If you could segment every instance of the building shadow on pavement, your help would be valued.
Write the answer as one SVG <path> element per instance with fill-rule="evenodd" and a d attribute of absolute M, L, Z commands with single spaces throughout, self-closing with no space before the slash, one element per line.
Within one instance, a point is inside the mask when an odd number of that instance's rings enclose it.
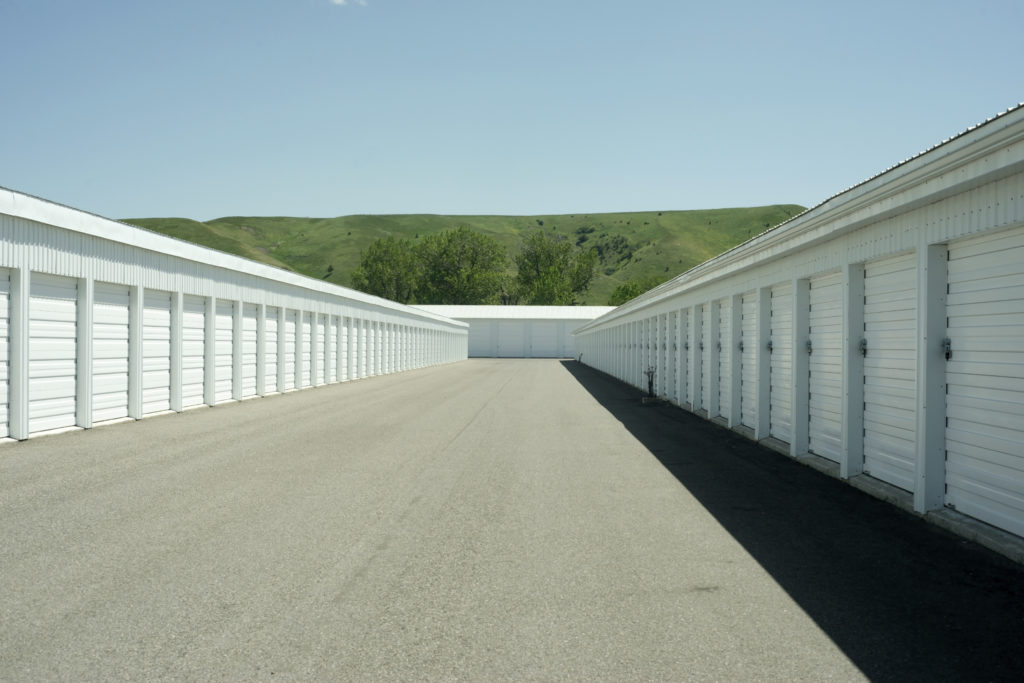
<path fill-rule="evenodd" d="M 1024 567 L 774 451 L 675 406 L 665 404 L 641 405 L 641 391 L 576 361 L 563 361 L 563 367 L 643 444 L 779 584 L 866 676 L 874 680 L 1024 680 Z"/>

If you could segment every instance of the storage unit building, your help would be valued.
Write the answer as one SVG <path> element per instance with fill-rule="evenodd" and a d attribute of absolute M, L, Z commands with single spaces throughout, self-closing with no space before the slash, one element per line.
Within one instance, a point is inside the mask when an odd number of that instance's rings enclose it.
<path fill-rule="evenodd" d="M 434 343 L 420 350 L 408 369 L 460 360 L 467 356 L 468 327 L 465 323 L 201 247 L 13 191 L 0 188 L 0 437 L 24 438 L 51 430 L 90 427 L 97 423 L 230 401 L 366 375 L 355 371 L 354 362 L 368 363 L 377 372 L 398 370 L 398 364 L 373 356 L 382 346 L 360 347 L 360 357 L 340 353 L 335 335 L 342 319 L 361 329 L 409 329 L 415 335 L 388 337 L 388 352 L 394 355 L 428 334 Z"/>
<path fill-rule="evenodd" d="M 469 357 L 537 358 L 566 358 L 575 356 L 572 334 L 575 329 L 605 313 L 612 311 L 615 307 L 589 306 L 461 306 L 421 305 L 420 309 L 467 323 L 469 327 Z"/>
<path fill-rule="evenodd" d="M 673 349 L 675 368 L 689 367 L 676 403 L 800 457 L 813 458 L 843 478 L 870 477 L 921 513 L 944 508 L 961 512 L 1007 532 L 1024 536 L 1024 171 L 1024 107 L 1018 106 L 858 185 L 584 325 L 575 335 L 584 362 L 644 389 L 640 368 L 647 357 L 645 330 L 668 314 L 692 324 L 679 326 L 680 339 Z"/>

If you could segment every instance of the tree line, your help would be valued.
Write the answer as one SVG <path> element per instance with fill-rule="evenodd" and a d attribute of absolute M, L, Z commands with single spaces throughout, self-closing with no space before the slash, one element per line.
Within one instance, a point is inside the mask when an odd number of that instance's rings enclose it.
<path fill-rule="evenodd" d="M 352 285 L 361 291 L 402 303 L 465 305 L 493 304 L 550 305 L 575 305 L 593 279 L 598 258 L 593 250 L 581 250 L 563 237 L 549 235 L 541 230 L 530 231 L 522 239 L 519 251 L 510 259 L 504 246 L 491 237 L 463 226 L 427 236 L 416 241 L 392 236 L 377 239 L 361 255 L 360 265 L 352 272 Z"/>

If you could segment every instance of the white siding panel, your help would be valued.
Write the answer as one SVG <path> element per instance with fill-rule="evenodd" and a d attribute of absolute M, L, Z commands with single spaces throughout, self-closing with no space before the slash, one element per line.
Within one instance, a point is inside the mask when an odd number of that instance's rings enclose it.
<path fill-rule="evenodd" d="M 916 359 L 917 275 L 915 254 L 911 253 L 866 264 L 864 286 L 864 338 L 867 344 L 867 353 L 864 359 L 864 472 L 906 490 L 913 490 L 915 473 L 917 364 Z"/>
<path fill-rule="evenodd" d="M 770 338 L 772 346 L 769 363 L 770 369 L 769 433 L 774 438 L 789 443 L 792 437 L 792 409 L 791 402 L 792 380 L 792 360 L 793 290 L 791 282 L 773 286 L 771 290 L 770 317 Z"/>
<path fill-rule="evenodd" d="M 514 320 L 512 321 L 500 321 L 497 323 L 498 335 L 498 357 L 524 357 L 525 337 L 525 325 L 524 321 Z"/>
<path fill-rule="evenodd" d="M 183 299 L 182 326 L 182 407 L 198 406 L 204 404 L 205 358 L 205 331 L 206 299 L 198 296 L 185 295 Z"/>
<path fill-rule="evenodd" d="M 841 442 L 841 410 L 842 390 L 841 386 L 842 314 L 842 274 L 835 273 L 810 279 L 809 335 L 812 346 L 812 352 L 809 361 L 809 416 L 808 431 L 810 452 L 837 462 L 840 458 Z"/>
<path fill-rule="evenodd" d="M 257 306 L 252 304 L 244 304 L 243 308 L 241 336 L 241 397 L 249 397 L 257 395 L 258 325 L 258 316 L 259 310 Z"/>
<path fill-rule="evenodd" d="M 96 283 L 94 290 L 93 313 L 93 335 L 92 418 L 94 422 L 128 417 L 130 289 L 126 286 L 101 283 Z"/>
<path fill-rule="evenodd" d="M 1020 535 L 1024 535 L 1024 359 L 1024 249 L 1024 228 L 950 244 L 948 265 L 947 334 L 951 341 L 952 357 L 947 364 L 946 503 L 960 511 Z"/>
<path fill-rule="evenodd" d="M 264 393 L 273 393 L 279 391 L 278 382 L 278 343 L 280 308 L 276 307 L 267 307 L 265 312 L 264 371 Z"/>
<path fill-rule="evenodd" d="M 10 273 L 6 270 L 0 270 L 0 437 L 9 437 L 9 400 L 10 390 L 9 386 L 10 332 Z"/>
<path fill-rule="evenodd" d="M 216 305 L 215 330 L 215 403 L 231 400 L 233 396 L 233 356 L 234 334 L 233 320 L 234 312 L 234 302 L 217 300 Z"/>
<path fill-rule="evenodd" d="M 29 341 L 29 433 L 75 426 L 77 347 L 77 280 L 33 273 L 31 279 Z"/>
<path fill-rule="evenodd" d="M 757 407 L 757 375 L 756 358 L 757 344 L 756 331 L 758 307 L 758 301 L 756 292 L 748 292 L 742 296 L 741 329 L 742 350 L 741 355 L 741 393 L 740 420 L 741 424 L 753 428 L 755 424 Z"/>
<path fill-rule="evenodd" d="M 143 350 L 142 367 L 142 406 L 143 414 L 170 410 L 170 377 L 171 293 L 146 290 L 144 296 L 142 346 Z"/>

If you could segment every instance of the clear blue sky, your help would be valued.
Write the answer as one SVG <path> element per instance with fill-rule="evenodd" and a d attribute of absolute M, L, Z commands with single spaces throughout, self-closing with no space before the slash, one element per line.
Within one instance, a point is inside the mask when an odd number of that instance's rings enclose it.
<path fill-rule="evenodd" d="M 1024 1 L 922 1 L 690 2 L 683 0 L 92 0 L 0 0 L 0 185 L 110 217 L 181 216 L 204 220 L 227 215 L 334 216 L 361 213 L 521 214 L 712 208 L 780 203 L 814 204 L 1024 99 Z"/>

